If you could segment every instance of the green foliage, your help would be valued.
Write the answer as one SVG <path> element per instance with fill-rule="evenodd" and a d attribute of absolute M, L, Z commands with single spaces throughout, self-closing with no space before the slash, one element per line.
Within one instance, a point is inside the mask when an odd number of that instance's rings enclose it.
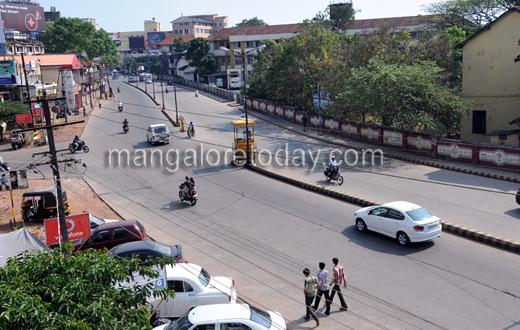
<path fill-rule="evenodd" d="M 353 7 L 352 3 L 343 3 L 339 4 L 332 4 L 327 7 L 326 12 L 330 16 L 331 28 L 334 31 L 344 32 L 349 28 L 353 27 L 355 22 L 355 15 L 357 11 Z"/>
<path fill-rule="evenodd" d="M 149 312 L 146 308 L 146 297 L 155 292 L 157 296 L 164 298 L 173 296 L 173 292 L 168 289 L 154 291 L 154 285 L 137 286 L 132 289 L 115 288 L 115 284 L 124 280 L 134 272 L 138 272 L 144 276 L 155 276 L 150 267 L 139 265 L 139 259 L 122 259 L 108 257 L 105 251 L 89 250 L 75 253 L 69 258 L 64 258 L 59 250 L 42 251 L 24 253 L 22 257 L 9 259 L 6 265 L 0 269 L 0 328 L 7 329 L 96 329 L 100 330 L 119 329 L 151 329 L 148 319 Z M 71 247 L 66 245 L 62 252 Z M 164 266 L 165 260 L 160 261 Z"/>
<path fill-rule="evenodd" d="M 173 44 L 175 53 L 181 53 L 187 50 L 190 44 L 188 41 L 183 41 L 185 40 L 181 37 L 174 39 Z"/>
<path fill-rule="evenodd" d="M 421 6 L 423 10 L 428 13 L 436 16 L 436 24 L 439 30 L 443 30 L 450 27 L 456 26 L 460 27 L 469 25 L 474 32 L 482 27 L 498 18 L 503 13 L 519 3 L 519 0 L 448 0 Z"/>
<path fill-rule="evenodd" d="M 236 27 L 255 26 L 265 26 L 269 25 L 264 21 L 265 20 L 259 19 L 255 16 L 254 18 L 248 19 L 242 19 L 244 20 L 240 23 L 236 24 L 235 28 Z"/>
<path fill-rule="evenodd" d="M 5 101 L 0 103 L 0 123 L 5 122 L 8 124 L 8 127 L 13 127 L 17 125 L 16 120 L 16 114 L 25 114 L 30 113 L 28 106 L 24 104 L 20 101 Z"/>
<path fill-rule="evenodd" d="M 74 53 L 85 52 L 88 58 L 106 56 L 113 57 L 117 57 L 117 49 L 115 44 L 110 38 L 108 33 L 104 29 L 96 30 L 92 24 L 85 22 L 78 18 L 69 18 L 61 17 L 51 25 L 47 27 L 47 32 L 38 36 L 39 40 L 45 44 L 46 53 Z"/>
<path fill-rule="evenodd" d="M 466 29 L 459 27 L 454 26 L 449 28 L 448 28 L 444 31 L 443 36 L 443 37 L 447 39 L 449 44 L 451 47 L 455 58 L 458 59 L 462 57 L 463 52 L 462 48 L 456 49 L 455 47 L 466 40 L 467 36 L 468 29 Z"/>
<path fill-rule="evenodd" d="M 215 72 L 217 67 L 210 52 L 211 48 L 211 43 L 205 38 L 199 37 L 191 40 L 188 48 L 185 55 L 186 59 L 191 60 L 190 66 L 197 68 L 197 74 L 209 74 Z"/>
<path fill-rule="evenodd" d="M 349 80 L 346 89 L 339 94 L 337 99 L 348 112 L 356 119 L 364 121 L 369 117 L 375 122 L 389 127 L 411 131 L 421 131 L 432 132 L 436 130 L 438 126 L 437 122 L 443 123 L 448 131 L 453 129 L 456 125 L 454 118 L 459 116 L 467 110 L 468 103 L 460 98 L 457 92 L 436 83 L 437 76 L 443 70 L 431 61 L 421 61 L 411 64 L 387 64 L 378 58 L 372 58 L 367 66 L 353 69 Z"/>

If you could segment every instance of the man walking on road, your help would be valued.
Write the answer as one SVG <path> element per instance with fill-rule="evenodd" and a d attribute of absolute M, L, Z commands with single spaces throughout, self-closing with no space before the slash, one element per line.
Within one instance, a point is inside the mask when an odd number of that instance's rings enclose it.
<path fill-rule="evenodd" d="M 311 316 L 316 322 L 316 327 L 320 326 L 319 325 L 319 320 L 316 315 L 312 307 L 312 303 L 314 299 L 315 295 L 315 289 L 321 287 L 317 279 L 317 278 L 310 276 L 310 272 L 308 268 L 303 269 L 303 273 L 306 277 L 304 284 L 304 290 L 306 309 L 306 315 L 304 319 L 309 322 Z"/>
<path fill-rule="evenodd" d="M 307 118 L 305 113 L 302 118 L 303 131 L 306 131 L 307 125 Z"/>
<path fill-rule="evenodd" d="M 319 266 L 320 270 L 317 275 L 318 281 L 320 285 L 320 287 L 318 290 L 316 298 L 314 305 L 314 310 L 318 310 L 321 297 L 323 294 L 325 297 L 326 309 L 327 310 L 323 313 L 328 316 L 330 313 L 330 303 L 328 282 L 327 279 L 328 275 L 328 271 L 324 269 L 325 267 L 325 263 L 320 261 Z"/>
<path fill-rule="evenodd" d="M 332 282 L 330 284 L 332 287 L 332 291 L 330 297 L 330 301 L 332 304 L 336 291 L 339 297 L 342 307 L 339 309 L 346 311 L 348 308 L 341 291 L 341 285 L 342 283 L 346 289 L 347 283 L 343 267 L 337 262 L 339 262 L 338 258 L 333 258 L 332 260 L 334 264 L 333 273 L 334 277 Z"/>

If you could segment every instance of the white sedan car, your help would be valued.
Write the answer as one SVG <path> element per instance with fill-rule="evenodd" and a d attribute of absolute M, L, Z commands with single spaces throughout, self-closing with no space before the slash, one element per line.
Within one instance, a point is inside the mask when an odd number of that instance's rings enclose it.
<path fill-rule="evenodd" d="M 214 330 L 265 330 L 269 329 L 276 330 L 286 330 L 286 324 L 280 313 L 276 312 L 261 310 L 247 304 L 220 304 L 216 305 L 199 306 L 190 311 L 174 322 L 154 328 L 154 330 L 193 330 L 197 329 Z"/>
<path fill-rule="evenodd" d="M 403 201 L 397 201 L 381 205 L 367 207 L 360 209 L 354 213 L 354 223 L 359 231 L 371 230 L 397 239 L 401 245 L 406 245 L 412 242 L 420 242 L 430 240 L 437 237 L 440 237 L 442 228 L 440 219 L 430 213 L 425 209 L 418 205 Z"/>
<path fill-rule="evenodd" d="M 215 304 L 235 304 L 237 296 L 234 286 L 234 281 L 232 277 L 218 276 L 211 276 L 203 267 L 190 263 L 178 263 L 174 266 L 166 266 L 167 283 L 169 288 L 175 291 L 175 297 L 161 303 L 159 307 L 160 316 L 166 318 L 173 318 L 181 316 L 196 306 Z"/>

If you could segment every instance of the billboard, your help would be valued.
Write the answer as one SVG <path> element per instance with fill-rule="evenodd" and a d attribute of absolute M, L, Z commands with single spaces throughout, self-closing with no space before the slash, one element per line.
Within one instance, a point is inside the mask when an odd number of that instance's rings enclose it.
<path fill-rule="evenodd" d="M 0 2 L 0 10 L 2 17 L 2 21 L 4 29 L 25 32 L 45 32 L 46 28 L 44 16 L 44 7 L 24 5 L 8 2 Z"/>
<path fill-rule="evenodd" d="M 143 36 L 139 37 L 129 37 L 129 45 L 131 49 L 144 49 L 145 47 L 145 41 Z"/>
<path fill-rule="evenodd" d="M 15 64 L 13 60 L 4 60 L 0 61 L 0 85 L 12 84 L 16 84 L 16 71 Z"/>
<path fill-rule="evenodd" d="M 148 42 L 147 46 L 153 48 L 157 47 L 159 43 L 163 41 L 166 37 L 166 36 L 165 32 L 148 32 L 147 35 Z"/>
<path fill-rule="evenodd" d="M 85 214 L 74 215 L 66 217 L 67 228 L 68 236 L 70 241 L 79 239 L 83 238 L 87 238 L 91 236 L 90 222 L 89 213 L 83 213 Z M 59 226 L 59 222 L 58 218 L 52 218 L 54 219 L 49 219 L 44 222 L 47 245 L 56 244 L 62 242 L 62 238 L 61 233 Z"/>
<path fill-rule="evenodd" d="M 18 171 L 1 172 L 2 174 L 0 177 L 0 191 L 5 190 L 13 190 L 24 189 L 28 188 L 28 184 L 27 175 L 25 170 Z"/>

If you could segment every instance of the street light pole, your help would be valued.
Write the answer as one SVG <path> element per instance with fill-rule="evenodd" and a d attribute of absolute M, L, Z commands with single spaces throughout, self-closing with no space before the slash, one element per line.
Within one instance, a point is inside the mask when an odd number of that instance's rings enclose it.
<path fill-rule="evenodd" d="M 154 97 L 154 101 L 156 99 L 155 90 L 155 79 L 152 79 L 153 91 Z"/>
<path fill-rule="evenodd" d="M 162 96 L 162 107 L 163 111 L 165 109 L 164 100 L 164 91 L 162 81 L 161 82 L 161 88 L 162 94 L 161 92 Z"/>
<path fill-rule="evenodd" d="M 176 84 L 175 82 L 173 83 L 174 87 L 174 92 L 175 102 L 176 118 L 176 126 L 178 126 L 179 119 L 178 118 L 178 110 L 177 105 L 176 88 Z"/>

